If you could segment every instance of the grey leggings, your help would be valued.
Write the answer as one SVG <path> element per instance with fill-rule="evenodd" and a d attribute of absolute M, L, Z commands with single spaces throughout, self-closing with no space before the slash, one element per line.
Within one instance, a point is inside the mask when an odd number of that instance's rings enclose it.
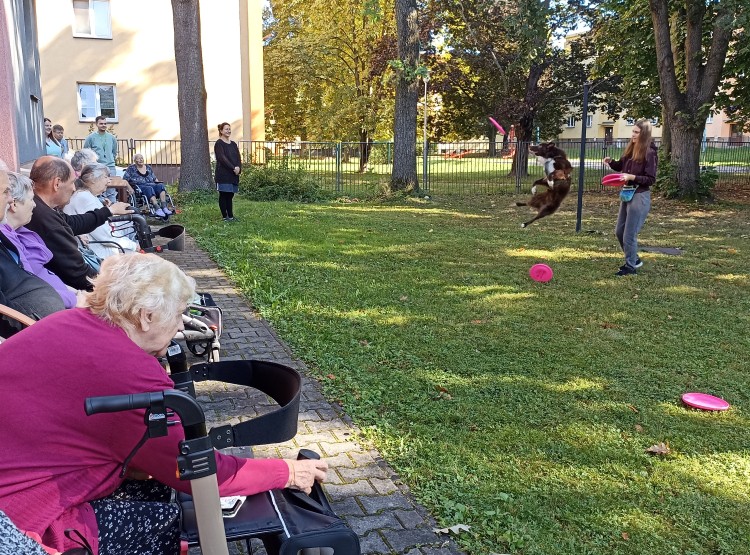
<path fill-rule="evenodd" d="M 636 193 L 630 202 L 621 202 L 616 226 L 615 230 L 615 234 L 622 248 L 625 255 L 625 265 L 635 270 L 638 257 L 638 247 L 637 236 L 643 225 L 650 210 L 651 204 L 651 192 L 647 191 Z"/>

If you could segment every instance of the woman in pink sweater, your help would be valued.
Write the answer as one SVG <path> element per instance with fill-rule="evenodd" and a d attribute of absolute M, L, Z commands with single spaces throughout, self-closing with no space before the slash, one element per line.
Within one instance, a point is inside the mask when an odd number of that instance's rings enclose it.
<path fill-rule="evenodd" d="M 182 313 L 194 292 L 194 281 L 173 264 L 154 255 L 128 254 L 107 257 L 86 300 L 87 307 L 52 314 L 0 344 L 0 373 L 3 377 L 0 402 L 0 507 L 20 529 L 40 534 L 43 543 L 62 551 L 76 546 L 65 534 L 66 529 L 77 529 L 100 555 L 135 553 L 142 555 L 179 553 L 179 531 L 176 507 L 168 502 L 167 487 L 189 492 L 189 483 L 176 477 L 177 444 L 185 437 L 181 426 L 170 426 L 168 436 L 147 440 L 127 466 L 131 476 L 153 478 L 139 483 L 119 477 L 123 463 L 145 432 L 143 409 L 88 418 L 83 410 L 86 397 L 166 390 L 174 385 L 155 357 L 164 354 L 174 334 L 182 328 Z M 221 496 L 246 495 L 286 486 L 309 492 L 314 480 L 324 480 L 327 464 L 321 460 L 243 459 L 217 454 L 217 475 Z"/>

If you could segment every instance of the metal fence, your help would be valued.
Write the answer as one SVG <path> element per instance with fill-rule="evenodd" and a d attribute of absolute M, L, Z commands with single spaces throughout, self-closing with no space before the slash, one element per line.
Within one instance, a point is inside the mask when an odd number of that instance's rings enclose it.
<path fill-rule="evenodd" d="M 438 195 L 465 195 L 489 193 L 514 193 L 529 192 L 532 183 L 543 175 L 543 170 L 528 150 L 529 144 L 513 142 L 506 145 L 477 141 L 457 141 L 448 143 L 428 143 L 426 165 L 421 141 L 417 146 L 417 168 L 420 187 L 426 192 Z M 375 192 L 390 179 L 393 161 L 393 142 L 360 143 L 352 142 L 260 142 L 240 141 L 239 145 L 244 163 L 304 172 L 325 188 L 350 196 L 366 195 Z M 706 141 L 701 146 L 701 166 L 716 169 L 722 182 L 750 185 L 750 142 L 736 143 Z M 128 165 L 136 153 L 141 153 L 163 181 L 174 182 L 179 176 L 180 152 L 179 141 L 118 139 L 118 165 Z M 584 192 L 602 191 L 601 178 L 611 170 L 601 161 L 604 157 L 620 158 L 628 141 L 604 141 L 600 139 L 587 141 L 584 148 L 583 180 Z M 574 190 L 579 183 L 581 148 L 581 141 L 560 141 L 556 144 L 566 152 L 574 170 L 572 178 Z M 84 139 L 70 139 L 69 146 L 74 150 L 82 147 Z"/>

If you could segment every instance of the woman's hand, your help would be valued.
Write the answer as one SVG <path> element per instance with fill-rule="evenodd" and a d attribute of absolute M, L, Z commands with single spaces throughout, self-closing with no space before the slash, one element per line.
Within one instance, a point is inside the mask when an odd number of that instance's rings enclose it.
<path fill-rule="evenodd" d="M 632 174 L 627 174 L 623 173 L 621 176 L 621 181 L 625 182 L 632 181 L 634 180 L 636 176 Z"/>
<path fill-rule="evenodd" d="M 234 167 L 233 172 L 234 170 L 235 175 L 239 175 L 241 171 L 241 168 L 239 167 Z"/>
<path fill-rule="evenodd" d="M 612 159 L 611 157 L 606 157 L 602 159 L 603 163 L 609 165 L 611 163 Z"/>
<path fill-rule="evenodd" d="M 304 460 L 284 459 L 289 468 L 289 478 L 285 487 L 299 490 L 309 494 L 315 481 L 321 482 L 325 480 L 328 465 L 326 461 L 322 460 Z"/>

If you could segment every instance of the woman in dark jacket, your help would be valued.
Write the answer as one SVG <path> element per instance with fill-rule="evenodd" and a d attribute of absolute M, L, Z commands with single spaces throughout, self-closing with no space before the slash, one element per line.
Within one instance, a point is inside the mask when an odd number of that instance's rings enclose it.
<path fill-rule="evenodd" d="M 230 140 L 231 132 L 231 125 L 225 122 L 218 125 L 220 137 L 216 142 L 214 148 L 216 163 L 215 180 L 219 194 L 219 205 L 224 221 L 236 221 L 233 212 L 233 195 L 239 191 L 239 176 L 241 172 L 241 158 L 237 144 Z"/>
<path fill-rule="evenodd" d="M 615 233 L 625 255 L 625 263 L 615 275 L 618 276 L 635 275 L 642 263 L 638 255 L 637 237 L 651 208 L 651 198 L 650 187 L 655 182 L 658 160 L 656 147 L 652 140 L 652 125 L 647 119 L 641 119 L 636 122 L 632 131 L 631 140 L 621 158 L 617 162 L 608 157 L 602 160 L 617 172 L 622 172 L 623 192 Z M 634 194 L 627 194 L 634 189 Z"/>

